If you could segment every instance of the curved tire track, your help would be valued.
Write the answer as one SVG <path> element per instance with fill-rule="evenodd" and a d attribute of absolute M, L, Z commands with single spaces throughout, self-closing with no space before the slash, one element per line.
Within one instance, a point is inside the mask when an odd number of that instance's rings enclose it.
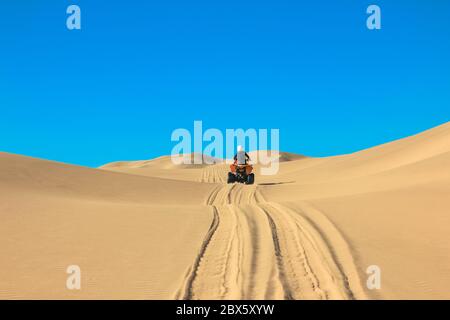
<path fill-rule="evenodd" d="M 346 268 L 340 263 L 338 255 L 329 240 L 318 227 L 300 210 L 296 210 L 277 203 L 267 202 L 259 191 L 256 185 L 250 186 L 234 184 L 230 185 L 221 184 L 214 187 L 204 204 L 212 207 L 214 217 L 196 258 L 176 296 L 179 299 L 348 299 L 365 298 L 355 268 L 347 263 Z M 221 181 L 222 170 L 216 166 L 206 167 L 200 180 L 212 182 Z M 333 229 L 326 230 L 333 233 L 333 238 L 338 242 L 342 240 Z M 352 284 L 346 272 L 352 273 Z M 353 293 L 355 287 L 358 294 Z"/>

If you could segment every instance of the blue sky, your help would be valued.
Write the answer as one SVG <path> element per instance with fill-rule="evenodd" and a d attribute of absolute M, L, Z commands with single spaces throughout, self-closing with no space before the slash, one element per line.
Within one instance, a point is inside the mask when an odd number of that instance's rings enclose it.
<path fill-rule="evenodd" d="M 378 1 L 331 0 L 305 1 L 180 1 L 105 1 L 101 0 L 37 1 L 1 1 L 0 9 L 0 150 L 71 163 L 92 166 L 118 160 L 146 159 L 169 153 L 174 145 L 169 138 L 175 128 L 192 128 L 194 120 L 202 120 L 205 128 L 280 128 L 280 149 L 313 156 L 323 156 L 348 153 L 413 134 L 448 121 L 450 117 L 450 1 Z M 366 27 L 366 7 L 373 2 L 382 8 L 382 30 L 370 32 Z M 69 31 L 66 27 L 66 7 L 71 4 L 80 5 L 82 12 L 82 31 Z"/>

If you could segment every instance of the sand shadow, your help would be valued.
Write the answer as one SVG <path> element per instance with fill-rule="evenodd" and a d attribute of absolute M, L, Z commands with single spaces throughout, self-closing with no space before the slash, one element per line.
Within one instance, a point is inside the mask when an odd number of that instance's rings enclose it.
<path fill-rule="evenodd" d="M 264 183 L 258 183 L 258 185 L 266 186 L 279 185 L 294 183 L 296 181 L 288 181 L 286 182 L 280 182 Z"/>

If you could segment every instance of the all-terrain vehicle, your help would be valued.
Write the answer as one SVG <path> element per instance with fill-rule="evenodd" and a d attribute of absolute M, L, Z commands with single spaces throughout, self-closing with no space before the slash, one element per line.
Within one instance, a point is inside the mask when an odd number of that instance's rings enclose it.
<path fill-rule="evenodd" d="M 241 165 L 235 163 L 230 166 L 231 171 L 228 174 L 227 184 L 238 182 L 239 183 L 249 184 L 253 184 L 254 182 L 254 173 L 252 173 L 253 167 L 253 166 L 249 164 Z"/>

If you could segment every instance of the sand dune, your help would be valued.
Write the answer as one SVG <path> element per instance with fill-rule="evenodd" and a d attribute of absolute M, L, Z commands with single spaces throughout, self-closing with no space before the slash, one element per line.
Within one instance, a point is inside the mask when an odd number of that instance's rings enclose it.
<path fill-rule="evenodd" d="M 345 235 L 359 270 L 361 279 L 367 279 L 366 268 L 371 265 L 378 265 L 382 272 L 382 289 L 368 292 L 370 297 L 381 298 L 425 299 L 429 298 L 450 299 L 450 258 L 447 253 L 450 249 L 450 167 L 450 124 L 448 123 L 424 133 L 353 154 L 322 159 L 308 159 L 308 163 L 302 167 L 289 165 L 283 166 L 278 178 L 283 181 L 296 181 L 292 183 L 260 187 L 262 194 L 270 201 L 281 202 L 295 210 L 300 210 L 302 204 L 308 204 L 312 210 L 309 214 L 322 213 Z"/>
<path fill-rule="evenodd" d="M 224 184 L 228 165 L 220 163 L 215 165 L 175 166 L 167 156 L 151 160 L 113 163 L 96 170 L 4 153 L 0 153 L 0 241 L 0 298 L 39 298 L 240 299 L 405 299 L 427 298 L 450 299 L 450 165 L 450 122 L 423 133 L 352 154 L 325 158 L 312 158 L 286 153 L 280 153 L 280 172 L 275 176 L 257 176 L 257 184 L 253 186 Z M 65 288 L 65 267 L 76 263 L 82 268 L 82 290 L 70 291 Z M 368 290 L 366 268 L 374 264 L 381 268 L 381 290 Z"/>
<path fill-rule="evenodd" d="M 197 181 L 203 169 L 207 167 L 209 163 L 221 163 L 223 160 L 196 153 L 192 153 L 190 156 L 192 164 L 185 164 L 175 165 L 170 156 L 162 156 L 155 159 L 139 161 L 126 161 L 110 163 L 99 167 L 106 170 L 145 176 L 185 181 Z M 202 164 L 195 164 L 195 160 Z M 187 170 L 181 170 L 183 169 L 189 169 Z"/>
<path fill-rule="evenodd" d="M 200 204 L 209 192 L 208 185 L 144 177 L 73 166 L 2 153 L 0 157 L 0 238 L 2 244 L 0 248 L 0 298 L 98 298 L 131 298 L 146 299 L 171 297 L 184 273 L 194 259 L 213 214 Z M 70 265 L 79 265 L 82 273 L 82 291 L 71 291 L 66 289 L 66 268 Z"/>

